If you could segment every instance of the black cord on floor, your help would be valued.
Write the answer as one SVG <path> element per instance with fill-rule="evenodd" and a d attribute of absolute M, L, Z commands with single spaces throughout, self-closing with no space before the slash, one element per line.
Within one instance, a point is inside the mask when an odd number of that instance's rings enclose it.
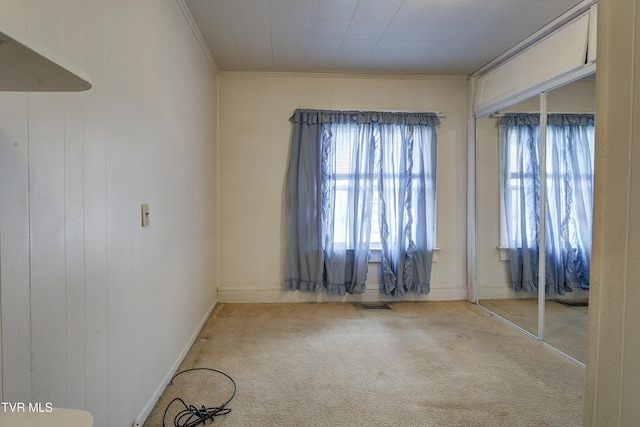
<path fill-rule="evenodd" d="M 201 425 L 205 425 L 208 420 L 213 422 L 216 416 L 224 415 L 229 413 L 231 409 L 226 407 L 236 395 L 236 383 L 230 376 L 221 371 L 209 368 L 190 368 L 177 373 L 173 376 L 169 384 L 173 384 L 173 380 L 178 376 L 187 372 L 194 371 L 209 371 L 221 374 L 229 379 L 233 385 L 233 391 L 231 397 L 224 403 L 217 407 L 205 407 L 203 404 L 201 408 L 198 408 L 193 405 L 189 405 L 180 398 L 176 398 L 171 401 L 165 410 L 163 417 L 163 427 L 166 426 L 165 421 L 168 410 L 175 402 L 179 402 L 185 407 L 174 417 L 174 427 L 193 427 Z"/>

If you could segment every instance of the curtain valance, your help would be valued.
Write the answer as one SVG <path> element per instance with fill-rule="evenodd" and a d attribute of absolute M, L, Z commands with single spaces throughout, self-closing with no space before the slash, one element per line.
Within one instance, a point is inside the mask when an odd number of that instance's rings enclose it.
<path fill-rule="evenodd" d="M 550 126 L 594 126 L 594 114 L 588 113 L 572 114 L 574 113 L 551 113 L 547 115 L 547 124 Z M 509 126 L 540 125 L 540 113 L 506 113 L 498 119 L 498 124 L 501 126 Z"/>
<path fill-rule="evenodd" d="M 586 114 L 549 114 L 547 121 L 548 126 L 594 126 L 594 114 L 584 113 Z"/>
<path fill-rule="evenodd" d="M 374 123 L 387 124 L 414 125 L 422 125 L 435 126 L 440 124 L 440 120 L 435 113 L 429 112 L 400 112 L 354 111 L 328 110 L 302 109 L 297 109 L 288 121 L 293 123 L 306 124 L 320 124 L 324 123 L 345 124 L 353 123 L 358 124 Z"/>
<path fill-rule="evenodd" d="M 498 118 L 498 126 L 522 126 L 531 125 L 538 126 L 540 123 L 540 117 L 539 113 L 505 113 L 504 116 Z"/>

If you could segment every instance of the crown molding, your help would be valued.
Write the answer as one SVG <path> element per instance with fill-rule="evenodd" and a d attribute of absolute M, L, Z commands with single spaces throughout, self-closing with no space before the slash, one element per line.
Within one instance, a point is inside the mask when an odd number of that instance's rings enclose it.
<path fill-rule="evenodd" d="M 215 72 L 219 71 L 217 66 L 205 41 L 200 30 L 195 21 L 189 9 L 184 0 L 176 0 L 177 3 L 184 16 L 192 31 L 204 54 L 206 58 L 210 64 L 213 68 Z"/>

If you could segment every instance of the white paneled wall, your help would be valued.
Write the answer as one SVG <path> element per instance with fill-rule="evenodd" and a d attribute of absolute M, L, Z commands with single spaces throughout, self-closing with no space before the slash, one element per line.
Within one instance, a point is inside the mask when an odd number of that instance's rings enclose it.
<path fill-rule="evenodd" d="M 0 21 L 63 56 L 92 76 L 93 89 L 78 93 L 0 93 L 0 255 L 2 400 L 13 402 L 51 402 L 55 406 L 86 409 L 92 413 L 96 426 L 130 426 L 148 411 L 216 301 L 216 242 L 215 73 L 202 51 L 175 0 L 0 0 Z M 140 204 L 149 203 L 151 226 L 140 226 Z"/>

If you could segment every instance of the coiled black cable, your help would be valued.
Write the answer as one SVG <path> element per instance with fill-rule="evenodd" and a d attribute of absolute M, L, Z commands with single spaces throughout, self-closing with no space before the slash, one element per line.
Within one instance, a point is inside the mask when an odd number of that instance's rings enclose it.
<path fill-rule="evenodd" d="M 173 384 L 173 380 L 178 376 L 187 372 L 201 370 L 215 372 L 227 377 L 233 385 L 233 391 L 231 397 L 221 405 L 216 407 L 205 407 L 203 404 L 201 408 L 198 408 L 193 405 L 189 405 L 181 398 L 174 398 L 168 405 L 164 412 L 162 426 L 166 427 L 166 416 L 169 409 L 175 402 L 179 402 L 185 407 L 175 415 L 173 427 L 193 427 L 201 425 L 205 425 L 208 420 L 213 422 L 216 416 L 225 415 L 232 411 L 227 406 L 235 396 L 237 388 L 235 381 L 227 374 L 218 370 L 209 368 L 190 368 L 177 373 L 173 376 L 169 384 Z"/>

